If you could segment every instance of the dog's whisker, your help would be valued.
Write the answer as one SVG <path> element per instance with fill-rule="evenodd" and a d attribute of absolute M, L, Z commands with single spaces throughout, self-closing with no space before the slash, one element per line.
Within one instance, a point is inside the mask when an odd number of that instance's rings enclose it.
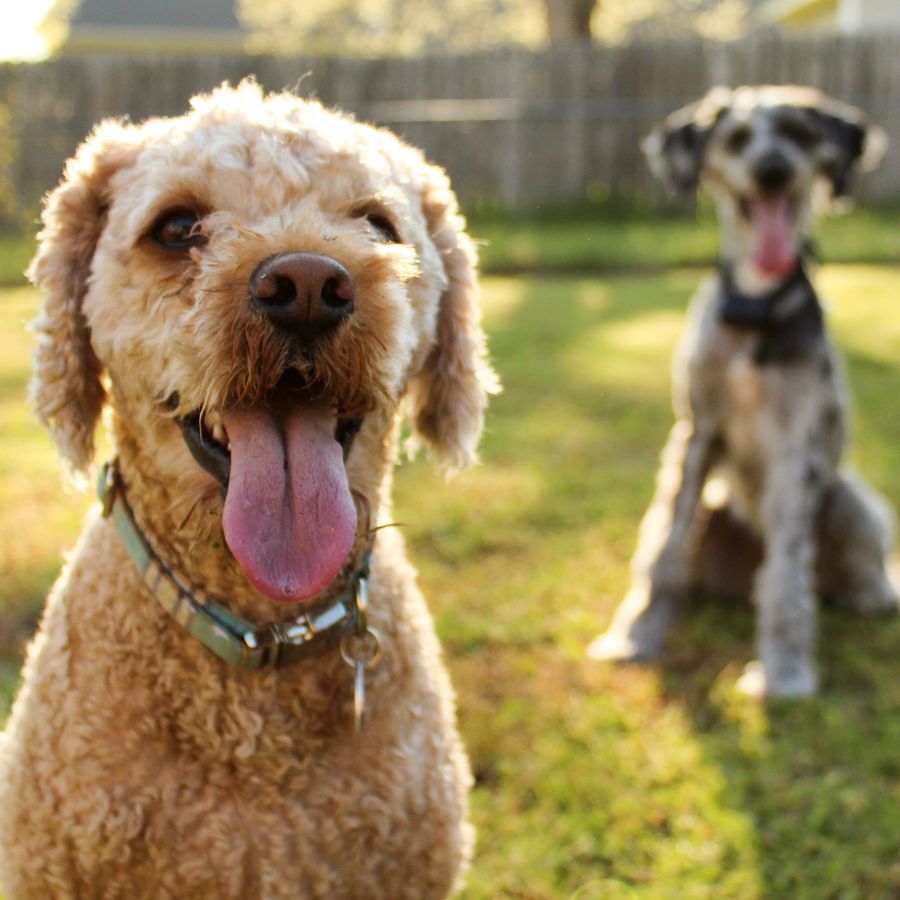
<path fill-rule="evenodd" d="M 381 530 L 389 528 L 404 528 L 411 527 L 408 523 L 398 522 L 390 522 L 371 527 L 367 532 L 367 535 L 371 536 Z"/>

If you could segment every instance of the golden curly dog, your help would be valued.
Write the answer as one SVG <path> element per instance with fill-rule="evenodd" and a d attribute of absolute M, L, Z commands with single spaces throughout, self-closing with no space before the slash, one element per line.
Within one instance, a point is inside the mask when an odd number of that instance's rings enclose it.
<path fill-rule="evenodd" d="M 96 423 L 106 406 L 118 461 L 104 475 L 102 496 L 51 595 L 24 669 L 24 681 L 0 746 L 0 870 L 8 898 L 420 898 L 443 897 L 457 888 L 472 851 L 466 799 L 471 777 L 455 724 L 454 699 L 432 624 L 397 532 L 374 527 L 391 521 L 390 486 L 403 409 L 437 460 L 454 470 L 474 462 L 488 395 L 499 387 L 487 358 L 477 299 L 475 253 L 445 173 L 394 136 L 288 94 L 264 96 L 257 84 L 246 82 L 195 98 L 187 115 L 135 125 L 104 121 L 78 150 L 46 205 L 32 278 L 46 296 L 38 328 L 32 400 L 75 472 L 91 467 Z M 352 724 L 364 687 L 367 719 L 359 735 Z"/>

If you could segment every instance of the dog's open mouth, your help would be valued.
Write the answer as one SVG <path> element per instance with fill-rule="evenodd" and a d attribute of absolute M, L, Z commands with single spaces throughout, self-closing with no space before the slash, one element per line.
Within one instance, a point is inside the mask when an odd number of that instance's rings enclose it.
<path fill-rule="evenodd" d="M 796 204 L 787 193 L 770 196 L 764 195 L 740 198 L 741 213 L 751 224 L 753 236 L 753 261 L 759 271 L 771 277 L 784 278 L 791 274 L 797 265 L 798 250 L 794 245 L 793 225 L 796 212 Z"/>
<path fill-rule="evenodd" d="M 197 462 L 221 482 L 226 490 L 223 527 L 228 546 L 251 583 L 266 596 L 278 602 L 303 602 L 322 592 L 339 573 L 353 546 L 357 522 L 344 462 L 362 419 L 337 415 L 322 394 L 311 391 L 293 371 L 284 376 L 261 404 L 234 408 L 204 421 L 199 412 L 177 419 L 187 445 Z"/>

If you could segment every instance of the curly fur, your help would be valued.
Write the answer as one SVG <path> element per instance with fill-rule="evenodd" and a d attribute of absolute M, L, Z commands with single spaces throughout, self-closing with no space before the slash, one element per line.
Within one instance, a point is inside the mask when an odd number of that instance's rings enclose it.
<path fill-rule="evenodd" d="M 32 278 L 45 294 L 31 390 L 35 406 L 69 465 L 84 472 L 91 465 L 95 427 L 106 400 L 117 453 L 134 515 L 160 556 L 197 588 L 225 600 L 234 612 L 264 622 L 295 615 L 252 589 L 223 540 L 220 486 L 190 456 L 173 416 L 200 409 L 212 428 L 229 405 L 261 399 L 291 364 L 324 390 L 337 411 L 367 414 L 346 463 L 349 486 L 370 507 L 373 522 L 390 521 L 390 474 L 407 385 L 415 435 L 452 469 L 474 461 L 488 393 L 497 388 L 479 323 L 474 250 L 445 174 L 396 137 L 287 94 L 266 96 L 249 82 L 195 98 L 186 116 L 132 125 L 104 121 L 80 148 L 47 202 Z M 453 696 L 431 622 L 398 534 L 378 531 L 371 568 L 371 621 L 383 636 L 384 660 L 368 673 L 369 721 L 360 737 L 353 736 L 351 671 L 335 652 L 276 672 L 243 673 L 218 660 L 171 620 L 146 591 L 110 522 L 94 512 L 49 597 L 38 634 L 28 650 L 21 688 L 0 746 L 0 874 L 9 899 L 58 897 L 443 897 L 458 887 L 471 853 L 472 833 L 466 822 L 470 774 L 456 729 Z M 289 248 L 338 258 L 354 278 L 357 299 L 352 319 L 301 362 L 292 359 L 284 338 L 248 309 L 248 277 L 260 261 Z M 172 207 L 199 209 L 206 244 L 175 260 L 146 236 L 161 212 Z M 401 238 L 396 244 L 376 240 L 363 214 L 374 207 L 392 217 Z"/>

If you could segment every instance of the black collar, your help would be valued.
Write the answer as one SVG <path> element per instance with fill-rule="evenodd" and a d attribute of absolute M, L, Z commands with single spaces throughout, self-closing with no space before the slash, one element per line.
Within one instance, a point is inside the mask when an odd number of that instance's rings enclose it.
<path fill-rule="evenodd" d="M 815 293 L 802 262 L 798 261 L 791 274 L 773 288 L 762 294 L 747 294 L 740 291 L 735 284 L 732 264 L 720 261 L 719 270 L 722 287 L 720 317 L 725 323 L 741 328 L 763 330 L 775 323 L 789 319 L 805 300 L 798 288 L 804 288 L 807 295 Z"/>
<path fill-rule="evenodd" d="M 721 284 L 719 306 L 719 316 L 722 322 L 735 328 L 760 333 L 761 339 L 754 357 L 757 363 L 790 362 L 806 356 L 824 332 L 824 318 L 817 296 L 801 258 L 790 275 L 769 291 L 759 295 L 743 294 L 735 285 L 732 264 L 721 261 L 718 266 Z"/>

